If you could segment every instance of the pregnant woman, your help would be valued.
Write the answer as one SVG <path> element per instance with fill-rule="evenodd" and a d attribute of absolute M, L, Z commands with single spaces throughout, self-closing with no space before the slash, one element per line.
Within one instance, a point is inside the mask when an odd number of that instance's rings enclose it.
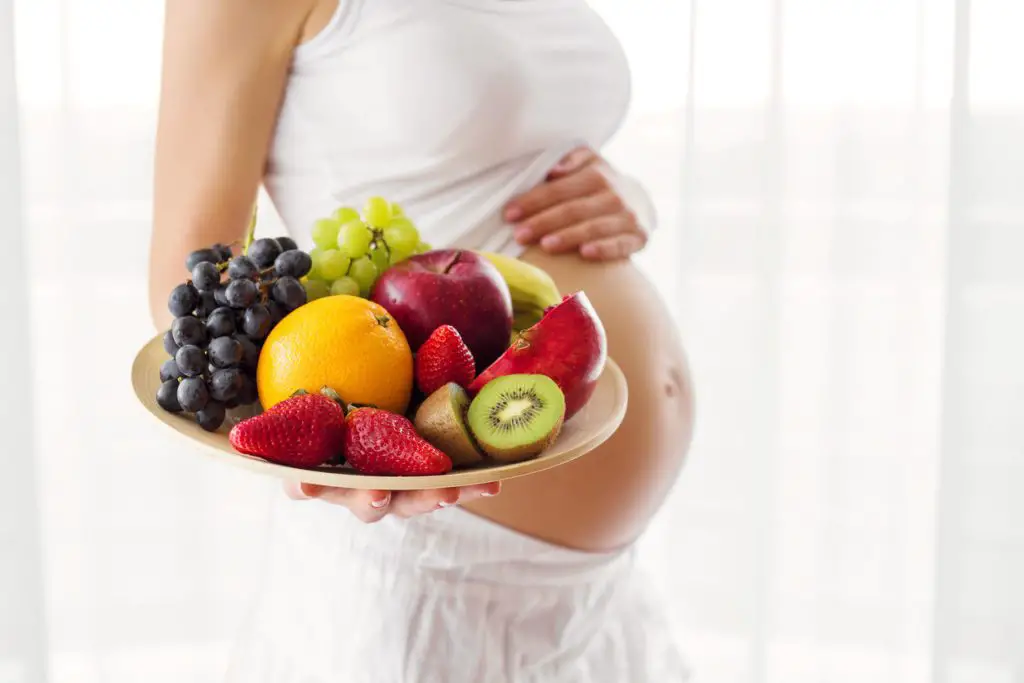
<path fill-rule="evenodd" d="M 675 683 L 687 678 L 664 619 L 633 571 L 633 547 L 676 479 L 691 438 L 692 400 L 685 358 L 669 315 L 650 284 L 627 258 L 645 242 L 647 200 L 637 185 L 606 164 L 597 153 L 621 123 L 629 100 L 629 72 L 618 42 L 583 0 L 178 0 L 167 2 L 165 60 L 157 155 L 150 297 L 157 323 L 166 325 L 165 300 L 189 251 L 217 242 L 232 243 L 243 234 L 261 182 L 301 246 L 313 221 L 343 204 L 359 206 L 371 194 L 399 201 L 432 245 L 480 248 L 514 254 L 549 271 L 563 291 L 585 290 L 607 326 L 610 352 L 628 377 L 631 401 L 623 427 L 604 446 L 572 464 L 504 484 L 421 492 L 354 491 L 305 486 L 278 497 L 260 597 L 247 619 L 228 674 L 231 683 Z"/>

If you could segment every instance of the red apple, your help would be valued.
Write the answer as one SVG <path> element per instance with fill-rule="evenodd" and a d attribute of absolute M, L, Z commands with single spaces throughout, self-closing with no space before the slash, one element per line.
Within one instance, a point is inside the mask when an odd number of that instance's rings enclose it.
<path fill-rule="evenodd" d="M 494 363 L 480 374 L 467 390 L 473 396 L 494 378 L 512 374 L 543 374 L 554 380 L 566 395 L 566 421 L 582 408 L 590 398 L 606 363 L 607 355 L 607 342 L 604 327 L 588 298 L 582 291 L 564 298 L 563 302 L 551 308 L 537 324 L 521 333 L 508 350 Z"/>
<path fill-rule="evenodd" d="M 417 350 L 438 327 L 446 324 L 455 327 L 473 354 L 478 370 L 488 367 L 507 347 L 511 333 L 513 313 L 509 289 L 497 268 L 487 259 L 471 251 L 459 250 L 435 250 L 414 256 L 391 267 L 382 274 L 372 290 L 370 298 L 391 313 L 405 334 L 413 350 Z"/>

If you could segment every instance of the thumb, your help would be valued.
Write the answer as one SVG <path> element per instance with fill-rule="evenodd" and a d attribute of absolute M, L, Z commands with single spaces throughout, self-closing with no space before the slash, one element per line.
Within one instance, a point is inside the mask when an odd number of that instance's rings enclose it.
<path fill-rule="evenodd" d="M 596 161 L 599 157 L 593 150 L 588 147 L 579 147 L 571 151 L 558 162 L 548 173 L 548 178 L 553 179 L 567 176 Z"/>

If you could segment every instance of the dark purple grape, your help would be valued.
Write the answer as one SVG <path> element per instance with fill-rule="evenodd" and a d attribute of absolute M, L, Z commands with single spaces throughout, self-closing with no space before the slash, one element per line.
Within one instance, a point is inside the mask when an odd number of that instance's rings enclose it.
<path fill-rule="evenodd" d="M 248 251 L 247 256 L 261 269 L 269 268 L 282 251 L 281 245 L 275 240 L 271 238 L 262 238 L 253 242 Z"/>
<path fill-rule="evenodd" d="M 204 319 L 210 315 L 217 307 L 215 296 L 215 292 L 209 291 L 200 293 L 200 302 L 196 310 L 196 315 L 201 318 Z"/>
<path fill-rule="evenodd" d="M 165 361 L 161 367 L 160 372 L 160 378 L 161 382 L 166 382 L 179 379 L 182 375 L 182 374 L 174 358 L 172 358 Z"/>
<path fill-rule="evenodd" d="M 176 317 L 186 316 L 191 314 L 199 304 L 199 295 L 195 288 L 190 284 L 180 284 L 172 290 L 168 300 L 168 308 L 172 315 Z"/>
<path fill-rule="evenodd" d="M 226 295 L 227 287 L 226 285 L 222 285 L 214 291 L 214 301 L 217 306 L 228 306 Z"/>
<path fill-rule="evenodd" d="M 173 339 L 180 347 L 188 345 L 204 346 L 207 340 L 206 329 L 202 322 L 198 318 L 189 315 L 175 319 L 171 328 Z"/>
<path fill-rule="evenodd" d="M 312 262 L 311 257 L 307 253 L 297 250 L 286 251 L 279 255 L 274 264 L 274 268 L 278 276 L 290 276 L 296 278 L 300 278 L 306 276 L 310 271 L 312 267 Z"/>
<path fill-rule="evenodd" d="M 241 345 L 243 349 L 243 362 L 245 367 L 255 372 L 258 363 L 260 351 L 259 347 L 248 337 L 242 334 L 237 334 L 233 336 Z"/>
<path fill-rule="evenodd" d="M 200 292 L 212 292 L 220 285 L 220 272 L 217 265 L 207 262 L 203 262 L 196 265 L 192 272 L 192 279 L 194 287 Z"/>
<path fill-rule="evenodd" d="M 305 289 L 295 277 L 288 276 L 284 276 L 279 278 L 272 288 L 271 293 L 273 300 L 282 305 L 286 310 L 291 311 L 303 305 L 307 302 L 307 297 Z"/>
<path fill-rule="evenodd" d="M 176 397 L 182 409 L 188 412 L 195 413 L 203 409 L 207 404 L 209 400 L 209 393 L 206 382 L 200 378 L 187 378 L 179 383 L 176 394 Z"/>
<path fill-rule="evenodd" d="M 226 262 L 230 260 L 233 254 L 230 246 L 225 245 L 218 243 L 213 246 L 212 248 L 218 255 L 220 262 Z"/>
<path fill-rule="evenodd" d="M 228 266 L 227 272 L 229 279 L 234 280 L 248 279 L 253 280 L 257 279 L 259 275 L 259 269 L 253 261 L 248 257 L 243 255 L 232 259 Z"/>
<path fill-rule="evenodd" d="M 207 318 L 206 325 L 208 336 L 212 339 L 232 335 L 235 331 L 235 313 L 232 309 L 225 307 L 220 307 L 213 311 Z"/>
<path fill-rule="evenodd" d="M 182 412 L 182 408 L 177 398 L 178 384 L 177 380 L 170 380 L 162 383 L 157 392 L 156 400 L 159 406 L 164 410 L 171 413 L 178 413 Z"/>
<path fill-rule="evenodd" d="M 196 420 L 200 427 L 209 432 L 216 432 L 223 424 L 226 417 L 226 409 L 223 403 L 215 401 L 209 401 L 201 410 L 196 413 Z"/>
<path fill-rule="evenodd" d="M 287 312 L 284 307 L 275 301 L 271 300 L 266 305 L 271 314 L 272 322 L 272 327 L 277 325 L 287 314 Z"/>
<path fill-rule="evenodd" d="M 241 344 L 236 340 L 231 337 L 219 337 L 211 342 L 209 346 L 209 357 L 210 363 L 217 368 L 229 368 L 238 366 L 243 362 L 244 356 L 244 350 Z"/>
<path fill-rule="evenodd" d="M 227 304 L 233 308 L 239 309 L 243 309 L 247 308 L 256 302 L 259 292 L 257 285 L 252 280 L 233 280 L 227 287 L 225 297 Z"/>
<path fill-rule="evenodd" d="M 284 252 L 294 250 L 299 248 L 296 242 L 290 237 L 285 236 L 275 238 L 283 253 Z"/>
<path fill-rule="evenodd" d="M 216 251 L 212 249 L 201 249 L 192 252 L 187 258 L 186 263 L 186 270 L 192 272 L 197 264 L 204 262 L 217 264 L 220 260 L 220 254 Z"/>
<path fill-rule="evenodd" d="M 212 374 L 209 384 L 210 395 L 215 401 L 225 402 L 236 398 L 243 384 L 243 371 L 236 369 L 225 369 L 223 370 L 218 370 Z"/>
<path fill-rule="evenodd" d="M 264 339 L 270 331 L 273 323 L 270 311 L 264 304 L 256 304 L 245 310 L 242 328 L 247 336 L 253 339 Z"/>
<path fill-rule="evenodd" d="M 235 399 L 239 405 L 250 405 L 258 402 L 258 392 L 256 382 L 249 376 L 243 375 L 242 384 Z"/>
<path fill-rule="evenodd" d="M 171 357 L 177 352 L 179 345 L 174 340 L 171 330 L 165 332 L 163 339 L 163 348 Z"/>
<path fill-rule="evenodd" d="M 206 368 L 207 364 L 207 358 L 202 349 L 194 345 L 185 345 L 180 348 L 176 354 L 174 361 L 181 375 L 188 377 L 198 377 L 202 375 Z"/>

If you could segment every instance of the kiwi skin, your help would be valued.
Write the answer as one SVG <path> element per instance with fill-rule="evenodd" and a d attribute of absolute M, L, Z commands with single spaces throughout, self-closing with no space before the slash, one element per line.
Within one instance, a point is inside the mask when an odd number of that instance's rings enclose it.
<path fill-rule="evenodd" d="M 481 447 L 493 460 L 505 463 L 512 463 L 531 459 L 536 457 L 549 447 L 559 436 L 562 425 L 561 420 L 554 429 L 542 439 L 510 449 L 491 446 L 484 441 L 479 442 Z"/>
<path fill-rule="evenodd" d="M 465 422 L 465 412 L 469 404 L 468 396 L 460 386 L 454 383 L 449 383 L 432 393 L 417 409 L 414 420 L 415 428 L 419 435 L 449 456 L 456 467 L 463 467 L 479 464 L 484 458 L 474 441 Z"/>
<path fill-rule="evenodd" d="M 482 430 L 475 430 L 471 422 L 469 423 L 478 444 L 493 460 L 504 463 L 512 463 L 531 459 L 536 457 L 557 440 L 564 422 L 564 397 L 563 402 L 562 413 L 550 431 L 532 442 L 524 443 L 514 447 L 504 447 L 488 443 L 486 433 Z M 530 375 L 510 375 L 494 380 L 499 381 L 513 380 L 520 378 L 529 379 Z M 561 390 L 551 381 L 552 390 L 558 392 L 561 398 Z M 474 404 L 488 396 L 479 394 L 474 400 Z"/>

